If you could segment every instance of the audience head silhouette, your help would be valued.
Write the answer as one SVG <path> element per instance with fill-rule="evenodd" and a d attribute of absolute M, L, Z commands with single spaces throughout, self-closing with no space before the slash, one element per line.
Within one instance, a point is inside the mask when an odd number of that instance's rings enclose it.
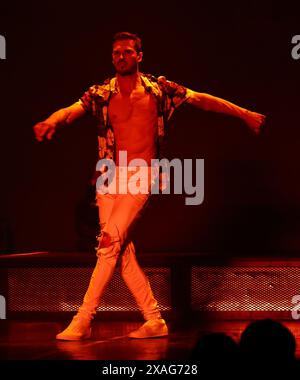
<path fill-rule="evenodd" d="M 268 370 L 272 370 L 287 369 L 290 365 L 294 363 L 295 357 L 296 342 L 294 337 L 290 330 L 280 323 L 270 319 L 265 319 L 250 323 L 241 335 L 240 344 L 240 351 L 242 360 L 244 364 L 248 364 L 249 369 L 258 367 Z"/>
<path fill-rule="evenodd" d="M 232 372 L 236 367 L 238 356 L 238 344 L 230 337 L 223 333 L 214 333 L 206 335 L 199 338 L 194 348 L 191 353 L 190 359 L 194 361 L 199 361 L 202 375 L 208 373 L 212 376 L 224 374 L 232 375 Z"/>

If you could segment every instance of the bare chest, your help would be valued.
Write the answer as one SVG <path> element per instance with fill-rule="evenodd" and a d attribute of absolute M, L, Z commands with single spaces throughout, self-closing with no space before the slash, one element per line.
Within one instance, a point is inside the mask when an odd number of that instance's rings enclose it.
<path fill-rule="evenodd" d="M 109 104 L 108 110 L 108 114 L 110 121 L 112 125 L 121 123 L 132 122 L 139 122 L 143 124 L 152 120 L 157 117 L 157 108 L 156 101 L 153 95 L 149 93 L 145 92 L 144 87 L 140 87 L 134 90 L 129 94 L 123 94 L 120 92 L 112 97 Z"/>

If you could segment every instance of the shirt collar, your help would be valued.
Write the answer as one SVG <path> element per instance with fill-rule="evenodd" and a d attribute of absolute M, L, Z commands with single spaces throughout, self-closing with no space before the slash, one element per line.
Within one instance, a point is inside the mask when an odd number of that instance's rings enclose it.
<path fill-rule="evenodd" d="M 147 76 L 140 72 L 140 76 L 142 85 L 143 85 L 147 92 L 149 92 L 155 95 L 155 96 L 159 96 L 159 92 L 158 90 L 147 77 Z M 119 93 L 120 91 L 117 79 L 117 77 L 115 77 L 110 80 L 110 91 L 113 93 Z"/>

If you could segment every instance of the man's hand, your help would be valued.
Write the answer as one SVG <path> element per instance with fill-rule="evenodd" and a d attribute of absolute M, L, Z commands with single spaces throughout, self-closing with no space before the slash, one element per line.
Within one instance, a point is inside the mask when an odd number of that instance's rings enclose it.
<path fill-rule="evenodd" d="M 52 137 L 56 130 L 56 127 L 52 124 L 45 122 L 39 122 L 33 127 L 36 139 L 40 142 L 47 138 L 48 140 L 52 139 Z"/>
<path fill-rule="evenodd" d="M 260 132 L 261 128 L 265 123 L 266 117 L 265 115 L 261 114 L 255 112 L 247 111 L 245 116 L 244 119 L 247 124 L 251 130 L 257 134 Z"/>
<path fill-rule="evenodd" d="M 49 140 L 51 139 L 57 128 L 71 123 L 75 120 L 83 116 L 86 112 L 85 108 L 82 105 L 82 101 L 77 101 L 68 107 L 62 108 L 50 115 L 47 119 L 42 122 L 37 123 L 33 128 L 34 130 L 35 136 L 38 141 L 41 141 L 47 138 Z"/>

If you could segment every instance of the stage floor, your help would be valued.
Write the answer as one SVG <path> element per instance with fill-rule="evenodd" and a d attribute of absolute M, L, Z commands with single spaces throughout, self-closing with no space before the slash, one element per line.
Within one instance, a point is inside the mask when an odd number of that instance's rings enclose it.
<path fill-rule="evenodd" d="M 140 326 L 141 322 L 111 321 L 95 321 L 93 325 L 93 334 L 90 340 L 75 342 L 56 341 L 55 335 L 69 323 L 65 321 L 50 322 L 40 321 L 16 321 L 0 320 L 0 359 L 25 360 L 51 360 L 55 359 L 76 360 L 187 360 L 199 336 L 216 332 L 224 332 L 238 342 L 241 334 L 250 321 L 214 321 L 202 323 L 193 322 L 181 323 L 167 323 L 171 334 L 166 338 L 134 340 L 125 337 L 129 332 Z M 297 343 L 296 357 L 300 360 L 300 321 L 281 321 L 295 336 Z"/>

